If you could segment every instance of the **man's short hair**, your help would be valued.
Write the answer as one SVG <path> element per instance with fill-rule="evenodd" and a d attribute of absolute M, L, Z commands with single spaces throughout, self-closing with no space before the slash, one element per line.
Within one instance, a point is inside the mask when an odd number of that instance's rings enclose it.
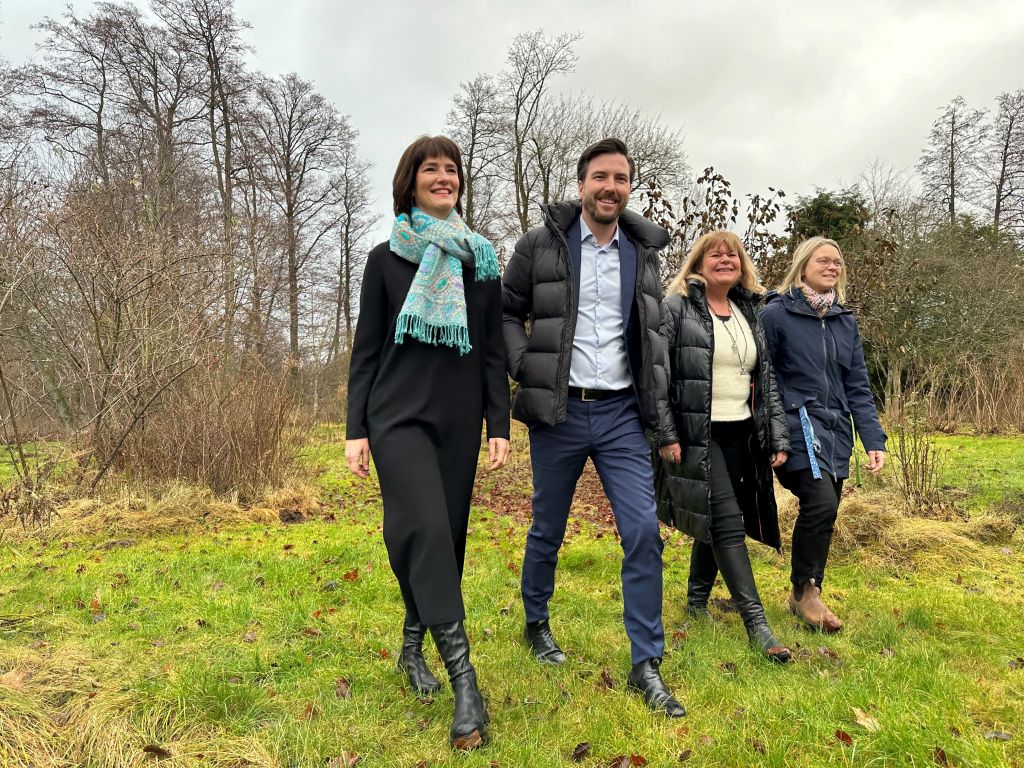
<path fill-rule="evenodd" d="M 630 182 L 632 183 L 635 177 L 635 162 L 629 154 L 626 144 L 618 138 L 609 137 L 595 143 L 585 149 L 578 160 L 577 175 L 578 181 L 582 182 L 585 178 L 590 161 L 597 156 L 605 154 L 621 154 L 627 158 L 630 171 Z"/>

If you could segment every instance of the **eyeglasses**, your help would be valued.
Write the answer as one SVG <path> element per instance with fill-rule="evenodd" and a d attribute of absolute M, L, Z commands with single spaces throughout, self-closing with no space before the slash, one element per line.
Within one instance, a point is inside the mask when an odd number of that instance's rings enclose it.
<path fill-rule="evenodd" d="M 844 263 L 842 259 L 836 258 L 814 258 L 813 260 L 816 265 L 824 267 L 829 266 L 834 266 L 841 270 L 844 266 Z"/>

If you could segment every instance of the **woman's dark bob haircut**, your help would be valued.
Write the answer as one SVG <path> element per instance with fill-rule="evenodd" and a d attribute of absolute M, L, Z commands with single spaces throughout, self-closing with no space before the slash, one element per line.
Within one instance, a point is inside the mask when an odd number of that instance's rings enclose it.
<path fill-rule="evenodd" d="M 456 164 L 459 185 L 454 209 L 462 216 L 462 206 L 461 201 L 465 184 L 463 165 L 460 149 L 452 140 L 445 136 L 429 136 L 423 135 L 406 148 L 397 166 L 393 180 L 393 194 L 394 212 L 396 217 L 404 213 L 410 216 L 413 205 L 417 171 L 423 162 L 431 158 L 448 158 Z"/>

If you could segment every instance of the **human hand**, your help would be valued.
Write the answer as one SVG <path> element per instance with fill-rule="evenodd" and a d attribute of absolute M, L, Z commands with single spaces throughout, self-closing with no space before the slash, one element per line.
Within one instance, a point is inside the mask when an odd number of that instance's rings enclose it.
<path fill-rule="evenodd" d="M 362 478 L 367 478 L 369 475 L 370 457 L 370 451 L 368 438 L 361 438 L 359 439 L 350 439 L 346 440 L 345 449 L 345 455 L 349 470 L 353 473 Z"/>
<path fill-rule="evenodd" d="M 788 453 L 784 451 L 779 451 L 772 454 L 771 461 L 771 468 L 778 468 L 785 464 L 788 459 Z"/>
<path fill-rule="evenodd" d="M 502 438 L 492 438 L 488 439 L 489 447 L 490 470 L 498 469 L 506 464 L 509 452 L 509 440 Z"/>
<path fill-rule="evenodd" d="M 659 454 L 663 460 L 679 464 L 681 461 L 681 446 L 679 442 L 659 447 Z"/>
<path fill-rule="evenodd" d="M 867 469 L 872 473 L 876 474 L 882 470 L 885 462 L 885 451 L 867 451 L 868 459 Z"/>

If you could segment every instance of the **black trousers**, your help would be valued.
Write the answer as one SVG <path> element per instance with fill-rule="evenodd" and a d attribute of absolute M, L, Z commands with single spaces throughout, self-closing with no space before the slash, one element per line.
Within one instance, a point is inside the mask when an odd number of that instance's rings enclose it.
<path fill-rule="evenodd" d="M 813 578 L 816 585 L 821 586 L 823 579 L 844 482 L 844 479 L 834 479 L 825 472 L 819 480 L 814 478 L 810 468 L 792 471 L 778 470 L 777 475 L 781 485 L 797 497 L 799 502 L 799 510 L 793 533 L 791 565 L 791 583 L 799 590 Z"/>
<path fill-rule="evenodd" d="M 426 429 L 411 425 L 391 428 L 379 435 L 371 435 L 371 449 L 379 477 L 384 509 L 383 533 L 390 564 L 399 584 L 409 620 L 429 625 L 444 624 L 464 620 L 465 612 L 461 587 L 469 512 L 480 442 L 479 431 L 467 436 L 449 435 L 441 441 Z"/>
<path fill-rule="evenodd" d="M 710 515 L 709 525 L 715 547 L 745 546 L 745 529 L 743 511 L 738 501 L 744 483 L 752 482 L 752 463 L 748 444 L 752 434 L 752 422 L 747 420 L 739 422 L 712 422 L 711 429 Z"/>

